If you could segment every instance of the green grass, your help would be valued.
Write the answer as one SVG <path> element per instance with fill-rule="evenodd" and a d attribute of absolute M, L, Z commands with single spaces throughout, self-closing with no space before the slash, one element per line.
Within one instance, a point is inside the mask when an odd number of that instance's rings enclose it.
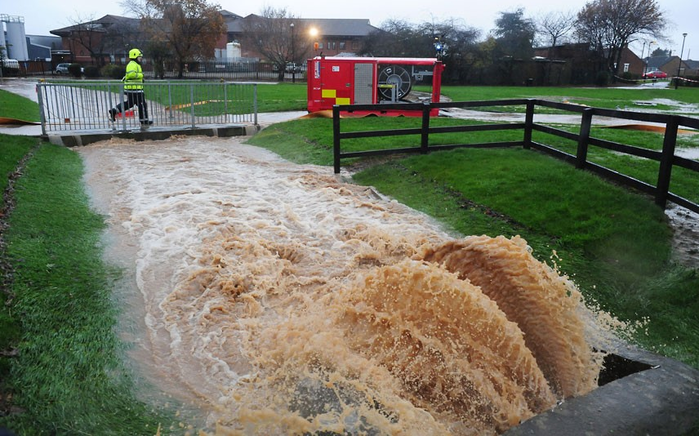
<path fill-rule="evenodd" d="M 10 181 L 10 174 L 14 172 L 23 156 L 29 152 L 37 143 L 37 139 L 22 137 L 2 137 L 6 140 L 0 141 L 0 193 L 5 192 Z M 21 336 L 21 332 L 18 320 L 7 310 L 0 309 L 0 349 L 11 353 Z M 8 380 L 11 360 L 7 358 L 0 357 L 0 398 L 3 392 L 3 381 Z M 0 271 L 3 275 L 3 282 L 10 279 L 5 268 L 9 265 L 0 250 Z M 0 291 L 0 308 L 7 308 L 6 303 L 11 300 L 11 293 Z M 6 205 L 4 195 L 0 195 L 0 212 L 4 214 Z"/>
<path fill-rule="evenodd" d="M 5 117 L 35 122 L 40 121 L 40 113 L 38 104 L 30 100 L 16 94 L 0 89 L 0 117 Z"/>
<path fill-rule="evenodd" d="M 647 330 L 635 338 L 641 345 L 699 367 L 699 320 L 694 314 L 699 308 L 699 278 L 696 271 L 673 264 L 671 260 L 671 232 L 663 213 L 650 198 L 619 187 L 549 156 L 519 148 L 504 149 L 463 149 L 426 155 L 398 156 L 383 163 L 364 163 L 370 167 L 353 176 L 358 183 L 375 186 L 382 192 L 445 223 L 448 227 L 462 234 L 520 235 L 526 238 L 541 260 L 549 261 L 553 251 L 559 256 L 556 262 L 563 271 L 573 277 L 588 298 L 624 320 L 635 321 L 649 317 L 651 322 Z M 295 162 L 329 165 L 331 161 L 332 125 L 329 119 L 309 119 L 277 124 L 266 129 L 251 139 L 250 143 L 268 148 Z M 641 179 L 657 180 L 657 163 L 649 165 L 648 160 L 622 156 L 605 150 L 598 150 L 594 159 L 611 162 L 616 169 L 631 171 Z M 342 120 L 342 131 L 402 128 L 413 125 L 416 120 L 397 118 L 367 118 Z M 403 146 L 408 142 L 417 147 L 418 138 L 398 137 L 391 140 L 374 138 L 342 142 L 343 151 L 350 151 Z M 690 192 L 696 185 L 696 172 L 673 177 L 673 187 Z M 630 137 L 638 142 L 638 133 L 606 129 L 599 133 L 608 139 L 622 142 Z M 461 142 L 481 142 L 494 135 L 509 135 L 513 132 L 479 132 L 468 134 L 470 139 Z M 696 190 L 690 197 L 697 201 L 699 197 Z"/>
<path fill-rule="evenodd" d="M 29 138 L 20 136 L 16 137 L 4 135 L 4 140 L 0 142 L 0 192 L 4 192 L 8 185 L 9 177 L 10 173 L 14 171 L 22 157 L 36 144 L 37 140 L 33 138 Z M 0 208 L 3 207 L 4 198 L 0 198 Z"/>
<path fill-rule="evenodd" d="M 159 422 L 170 422 L 133 397 L 133 381 L 123 363 L 123 346 L 114 330 L 118 314 L 111 297 L 111 284 L 117 273 L 102 262 L 100 240 L 104 225 L 103 218 L 90 210 L 82 181 L 83 168 L 80 156 L 66 148 L 43 144 L 29 162 L 15 189 L 16 207 L 10 218 L 10 226 L 6 235 L 7 253 L 15 269 L 12 289 L 14 296 L 10 310 L 5 311 L 19 328 L 20 334 L 15 344 L 19 352 L 11 361 L 11 372 L 7 380 L 13 394 L 13 405 L 23 412 L 0 418 L 0 424 L 22 435 L 83 434 L 154 435 Z M 4 146 L 15 139 L 1 135 L 0 142 Z"/>
<path fill-rule="evenodd" d="M 699 88 L 693 88 L 681 87 L 677 89 L 650 88 L 638 89 L 626 89 L 611 87 L 602 88 L 598 87 L 486 87 L 482 86 L 466 87 L 442 86 L 442 93 L 455 101 L 497 100 L 502 99 L 533 98 L 578 104 L 601 108 L 614 109 L 618 108 L 631 110 L 647 109 L 662 110 L 663 106 L 652 107 L 635 103 L 641 101 L 649 101 L 655 99 L 669 99 L 684 103 L 695 104 L 699 101 Z M 699 113 L 699 108 L 694 114 Z"/>
<path fill-rule="evenodd" d="M 673 108 L 661 104 L 650 106 L 637 103 L 659 99 L 669 99 L 688 104 L 696 104 L 699 100 L 699 88 L 664 89 L 660 88 L 634 89 L 587 87 L 572 88 L 542 87 L 530 87 L 442 86 L 442 94 L 454 101 L 470 101 L 527 98 L 535 98 L 610 109 L 621 108 L 631 110 L 665 110 Z M 258 100 L 260 104 L 259 112 L 268 112 L 298 110 L 305 110 L 307 106 L 306 85 L 302 83 L 293 84 L 287 83 L 258 85 Z M 524 107 L 513 106 L 499 111 L 522 112 Z M 431 87 L 420 85 L 413 88 L 418 91 L 428 92 Z M 540 107 L 538 113 L 559 112 Z M 699 108 L 692 114 L 699 115 Z"/>
<path fill-rule="evenodd" d="M 332 165 L 332 131 L 331 120 L 320 118 L 313 118 L 298 121 L 276 124 L 250 140 L 251 144 L 265 146 L 296 163 L 312 163 L 320 165 Z M 652 185 L 657 183 L 659 162 L 620 154 L 598 147 L 591 146 L 588 152 L 588 160 Z M 610 141 L 658 151 L 662 150 L 663 137 L 661 133 L 594 127 L 590 136 Z M 521 130 L 508 131 L 453 133 L 434 135 L 430 136 L 430 145 L 518 141 L 522 140 L 523 135 Z M 354 119 L 343 119 L 341 125 L 342 132 L 420 128 L 420 118 L 403 117 L 395 118 L 367 117 Z M 419 147 L 419 134 L 392 137 L 366 138 L 342 140 L 342 151 L 363 151 L 381 149 Z M 699 204 L 699 173 L 675 166 L 670 191 Z M 577 142 L 534 131 L 533 140 L 553 146 L 572 155 L 576 154 Z M 431 127 L 485 124 L 479 121 L 437 118 L 431 121 Z M 699 148 L 699 135 L 679 135 L 677 148 Z M 577 133 L 579 127 L 555 126 L 561 129 Z M 304 147 L 299 147 L 299 140 L 303 143 Z"/>
<path fill-rule="evenodd" d="M 332 120 L 324 118 L 311 118 L 303 120 L 276 124 L 248 141 L 252 144 L 265 146 L 294 162 L 301 163 L 312 163 L 320 165 L 332 165 L 332 144 L 333 140 Z M 399 117 L 393 118 L 368 117 L 343 119 L 341 131 L 346 132 L 420 128 L 421 120 L 417 117 Z M 420 139 L 418 134 L 399 136 L 343 140 L 342 144 L 343 150 L 364 151 L 377 149 L 419 147 Z M 431 138 L 430 145 L 463 143 L 466 138 L 466 143 L 514 141 L 523 139 L 520 131 L 500 131 L 498 132 L 475 132 L 464 138 L 464 134 L 454 133 L 441 134 Z M 440 118 L 430 121 L 433 127 L 483 124 L 479 121 Z M 305 145 L 299 148 L 299 140 Z"/>
<path fill-rule="evenodd" d="M 673 110 L 673 107 L 657 103 L 655 107 L 637 103 L 657 99 L 669 99 L 688 104 L 695 104 L 699 99 L 699 88 L 691 88 L 681 87 L 677 90 L 660 88 L 632 89 L 588 87 L 570 88 L 546 87 L 532 87 L 442 86 L 442 94 L 454 101 L 496 100 L 502 99 L 535 98 L 612 109 L 618 108 L 632 110 Z M 297 83 L 259 83 L 257 87 L 259 112 L 301 111 L 307 109 L 307 87 L 304 82 Z M 183 86 L 187 81 L 173 81 L 172 100 L 167 97 L 169 90 L 167 83 L 155 82 L 148 83 L 147 88 L 148 99 L 156 101 L 164 105 L 189 103 L 190 99 L 189 89 Z M 194 107 L 198 115 L 210 115 L 224 112 L 224 108 L 215 104 Z M 209 94 L 199 99 L 213 101 L 223 99 L 223 91 L 216 87 L 209 88 Z M 477 110 L 493 110 L 501 112 L 524 112 L 524 106 L 512 106 L 505 108 L 484 107 Z M 248 110 L 247 106 L 242 108 L 236 105 L 227 109 L 230 114 Z M 536 113 L 562 113 L 557 109 L 539 108 Z M 416 91 L 430 92 L 431 87 L 423 85 L 413 86 Z M 119 82 L 112 82 L 113 88 L 119 86 Z M 688 114 L 699 115 L 698 109 Z M 241 97 L 240 102 L 247 101 Z"/>
<path fill-rule="evenodd" d="M 258 99 L 258 112 L 264 113 L 269 112 L 292 111 L 307 110 L 307 88 L 305 83 L 298 83 L 294 84 L 288 83 L 268 84 L 262 83 L 257 85 Z"/>
<path fill-rule="evenodd" d="M 320 165 L 332 165 L 332 131 L 331 120 L 320 118 L 313 118 L 298 121 L 276 124 L 250 140 L 251 144 L 264 146 L 297 163 L 312 163 Z M 657 183 L 659 162 L 615 153 L 599 147 L 590 146 L 588 160 L 653 185 Z M 594 127 L 591 135 L 596 138 L 658 151 L 662 149 L 663 137 L 661 133 Z M 456 133 L 434 135 L 430 136 L 430 145 L 516 141 L 523 140 L 522 130 L 509 131 Z M 420 128 L 420 118 L 390 118 L 368 117 L 356 119 L 343 119 L 341 125 L 342 132 Z M 342 140 L 342 151 L 358 151 L 410 147 L 419 147 L 419 134 L 393 137 L 368 138 Z M 673 172 L 671 191 L 699 204 L 699 174 L 676 166 Z M 533 140 L 553 146 L 570 154 L 576 155 L 577 143 L 569 140 L 534 131 Z M 430 121 L 432 127 L 485 124 L 479 121 L 437 118 Z M 699 148 L 699 135 L 679 135 L 677 148 Z M 555 126 L 561 129 L 577 133 L 579 127 Z M 299 140 L 304 146 L 300 147 Z"/>
<path fill-rule="evenodd" d="M 233 114 L 244 114 L 253 112 L 253 84 L 232 84 L 223 82 L 179 81 L 165 82 L 155 81 L 146 83 L 145 91 L 147 99 L 158 103 L 164 106 L 190 113 L 192 97 L 190 83 L 195 86 L 195 103 L 204 103 L 194 105 L 195 116 L 206 116 L 219 115 L 224 113 Z M 306 83 L 257 83 L 258 113 L 306 110 L 307 106 Z M 121 83 L 116 81 L 104 82 L 90 82 L 88 87 L 93 90 L 108 92 L 118 95 L 121 88 Z M 80 81 L 63 81 L 62 84 L 71 84 L 75 86 L 88 86 Z"/>

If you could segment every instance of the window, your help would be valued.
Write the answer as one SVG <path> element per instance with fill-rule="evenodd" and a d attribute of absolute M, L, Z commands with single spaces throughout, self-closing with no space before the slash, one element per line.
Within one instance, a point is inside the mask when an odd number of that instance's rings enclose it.
<path fill-rule="evenodd" d="M 323 44 L 324 43 L 320 42 L 318 44 L 318 49 L 323 49 L 324 47 L 323 48 Z"/>
<path fill-rule="evenodd" d="M 629 72 L 629 68 L 630 64 L 628 63 L 624 63 L 624 66 L 623 71 L 626 72 L 624 73 Z"/>
<path fill-rule="evenodd" d="M 345 48 L 345 44 L 346 46 L 345 42 L 340 42 L 339 44 L 339 48 L 340 50 L 344 50 Z"/>

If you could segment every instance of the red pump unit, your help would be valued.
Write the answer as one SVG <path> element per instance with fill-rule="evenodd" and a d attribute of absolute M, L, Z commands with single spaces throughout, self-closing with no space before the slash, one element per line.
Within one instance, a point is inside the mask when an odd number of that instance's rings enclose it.
<path fill-rule="evenodd" d="M 307 61 L 307 74 L 308 112 L 315 112 L 332 109 L 333 105 L 397 103 L 404 102 L 411 90 L 414 83 L 422 81 L 431 76 L 432 84 L 431 102 L 440 102 L 441 80 L 444 65 L 436 58 L 390 58 L 354 57 L 329 57 L 319 56 Z M 370 113 L 393 116 L 418 116 L 422 112 L 411 110 L 391 110 L 370 111 Z M 435 108 L 432 115 L 436 116 L 438 112 Z"/>

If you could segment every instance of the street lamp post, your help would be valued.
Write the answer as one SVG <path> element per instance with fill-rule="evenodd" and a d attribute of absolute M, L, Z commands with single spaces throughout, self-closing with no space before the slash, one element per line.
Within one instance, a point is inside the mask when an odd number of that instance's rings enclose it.
<path fill-rule="evenodd" d="M 295 38 L 294 25 L 293 21 L 290 25 L 291 29 L 291 50 L 292 58 L 291 62 L 292 72 L 292 83 L 295 83 L 295 74 L 296 70 L 295 57 Z"/>
<path fill-rule="evenodd" d="M 657 43 L 655 42 L 657 41 L 650 41 L 648 44 L 649 50 L 648 48 L 647 59 L 644 65 L 645 65 L 644 70 L 644 75 L 648 72 L 649 68 L 649 62 L 651 58 L 652 50 L 652 45 Z"/>
<path fill-rule="evenodd" d="M 645 49 L 646 41 L 644 41 L 643 44 L 641 56 L 641 59 L 643 63 L 642 76 L 642 80 L 643 78 L 645 83 L 645 76 L 647 68 L 647 62 L 643 55 L 644 55 Z M 649 52 L 650 50 L 650 44 L 649 46 Z"/>
<path fill-rule="evenodd" d="M 683 52 L 685 43 L 685 38 L 686 40 L 687 33 L 683 33 L 683 41 L 681 49 L 681 53 L 679 58 L 677 76 L 675 80 L 675 89 L 678 89 L 680 73 L 681 69 Z"/>

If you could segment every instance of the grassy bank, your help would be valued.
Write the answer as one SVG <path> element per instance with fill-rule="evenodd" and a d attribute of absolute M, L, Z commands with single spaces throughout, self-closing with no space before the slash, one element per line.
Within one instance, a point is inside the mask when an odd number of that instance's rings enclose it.
<path fill-rule="evenodd" d="M 14 294 L 11 285 L 13 267 L 6 255 L 4 238 L 8 223 L 4 220 L 8 215 L 12 206 L 12 199 L 0 194 L 0 354 L 0 417 L 4 410 L 8 410 L 11 394 L 8 384 L 10 377 L 11 363 L 16 353 L 16 347 L 21 337 L 21 330 L 18 317 L 9 309 Z M 37 140 L 29 138 L 17 138 L 11 141 L 3 141 L 1 135 L 0 138 L 0 192 L 4 193 L 11 187 L 17 177 L 15 173 L 20 161 L 36 145 Z"/>
<path fill-rule="evenodd" d="M 16 205 L 8 219 L 9 227 L 5 233 L 6 255 L 15 271 L 10 287 L 11 305 L 2 307 L 3 350 L 16 350 L 15 356 L 0 358 L 6 416 L 0 416 L 0 427 L 11 428 L 17 435 L 71 435 L 78 434 L 155 435 L 159 423 L 170 422 L 133 397 L 133 380 L 122 364 L 123 346 L 114 331 L 118 314 L 111 298 L 111 283 L 117 273 L 101 261 L 100 237 L 104 227 L 102 218 L 90 210 L 82 182 L 82 162 L 78 154 L 62 147 L 42 144 L 35 151 L 15 185 L 13 195 Z M 1 165 L 3 169 L 12 168 L 20 156 L 38 140 L 0 135 Z M 5 150 L 17 150 L 12 158 Z"/>
<path fill-rule="evenodd" d="M 587 298 L 623 320 L 634 322 L 650 319 L 647 328 L 639 330 L 635 340 L 645 347 L 699 367 L 699 321 L 695 314 L 699 309 L 699 276 L 696 271 L 674 264 L 671 259 L 671 232 L 665 216 L 652 199 L 608 183 L 591 174 L 539 153 L 518 148 L 499 150 L 459 150 L 435 153 L 425 156 L 397 157 L 386 162 L 371 165 L 353 177 L 356 182 L 377 187 L 381 192 L 437 218 L 460 234 L 520 235 L 526 238 L 540 259 L 556 264 L 576 281 Z M 253 144 L 266 147 L 295 162 L 328 165 L 331 159 L 332 132 L 331 119 L 308 119 L 278 124 L 268 128 L 249 141 Z M 370 118 L 343 121 L 343 131 L 404 127 L 411 120 Z M 619 168 L 633 169 L 634 175 L 652 179 L 657 167 L 638 165 L 632 158 L 623 159 L 611 152 L 601 153 L 596 159 L 617 159 Z M 343 142 L 343 150 L 380 148 L 386 146 L 383 139 L 365 139 L 360 143 Z M 696 176 L 673 179 L 673 189 L 691 191 L 696 184 Z M 628 132 L 610 131 L 606 133 L 623 142 Z M 402 146 L 407 137 L 397 137 L 388 146 Z M 478 132 L 470 141 L 483 140 Z M 695 202 L 699 198 L 695 190 L 692 195 Z"/>
<path fill-rule="evenodd" d="M 442 93 L 455 101 L 488 100 L 526 98 L 536 98 L 610 109 L 619 108 L 629 110 L 671 110 L 673 107 L 667 103 L 668 99 L 682 103 L 695 104 L 699 101 L 699 88 L 693 88 L 681 87 L 676 90 L 660 87 L 633 88 L 621 87 L 506 87 L 486 87 L 482 86 L 470 87 L 446 86 L 442 88 Z M 695 116 L 699 110 L 694 110 Z"/>
<path fill-rule="evenodd" d="M 7 91 L 0 89 L 0 117 L 5 117 L 35 122 L 40 121 L 39 108 L 38 104 L 30 100 Z"/>
<path fill-rule="evenodd" d="M 666 100 L 674 100 L 680 103 L 691 105 L 699 102 L 699 88 L 680 88 L 676 90 L 659 87 L 651 87 L 640 89 L 630 89 L 610 87 L 603 88 L 595 87 L 504 87 L 482 86 L 442 86 L 442 94 L 453 101 L 489 100 L 523 98 L 535 98 L 610 109 L 643 110 L 675 111 L 684 115 L 699 116 L 699 109 L 678 111 L 677 107 L 669 104 Z M 279 84 L 258 84 L 259 112 L 307 110 L 306 87 L 304 83 L 281 83 Z M 420 85 L 413 88 L 418 91 L 431 92 L 431 87 Z M 505 111 L 521 112 L 525 108 L 509 107 Z M 559 112 L 552 109 L 540 109 L 538 113 Z"/>

